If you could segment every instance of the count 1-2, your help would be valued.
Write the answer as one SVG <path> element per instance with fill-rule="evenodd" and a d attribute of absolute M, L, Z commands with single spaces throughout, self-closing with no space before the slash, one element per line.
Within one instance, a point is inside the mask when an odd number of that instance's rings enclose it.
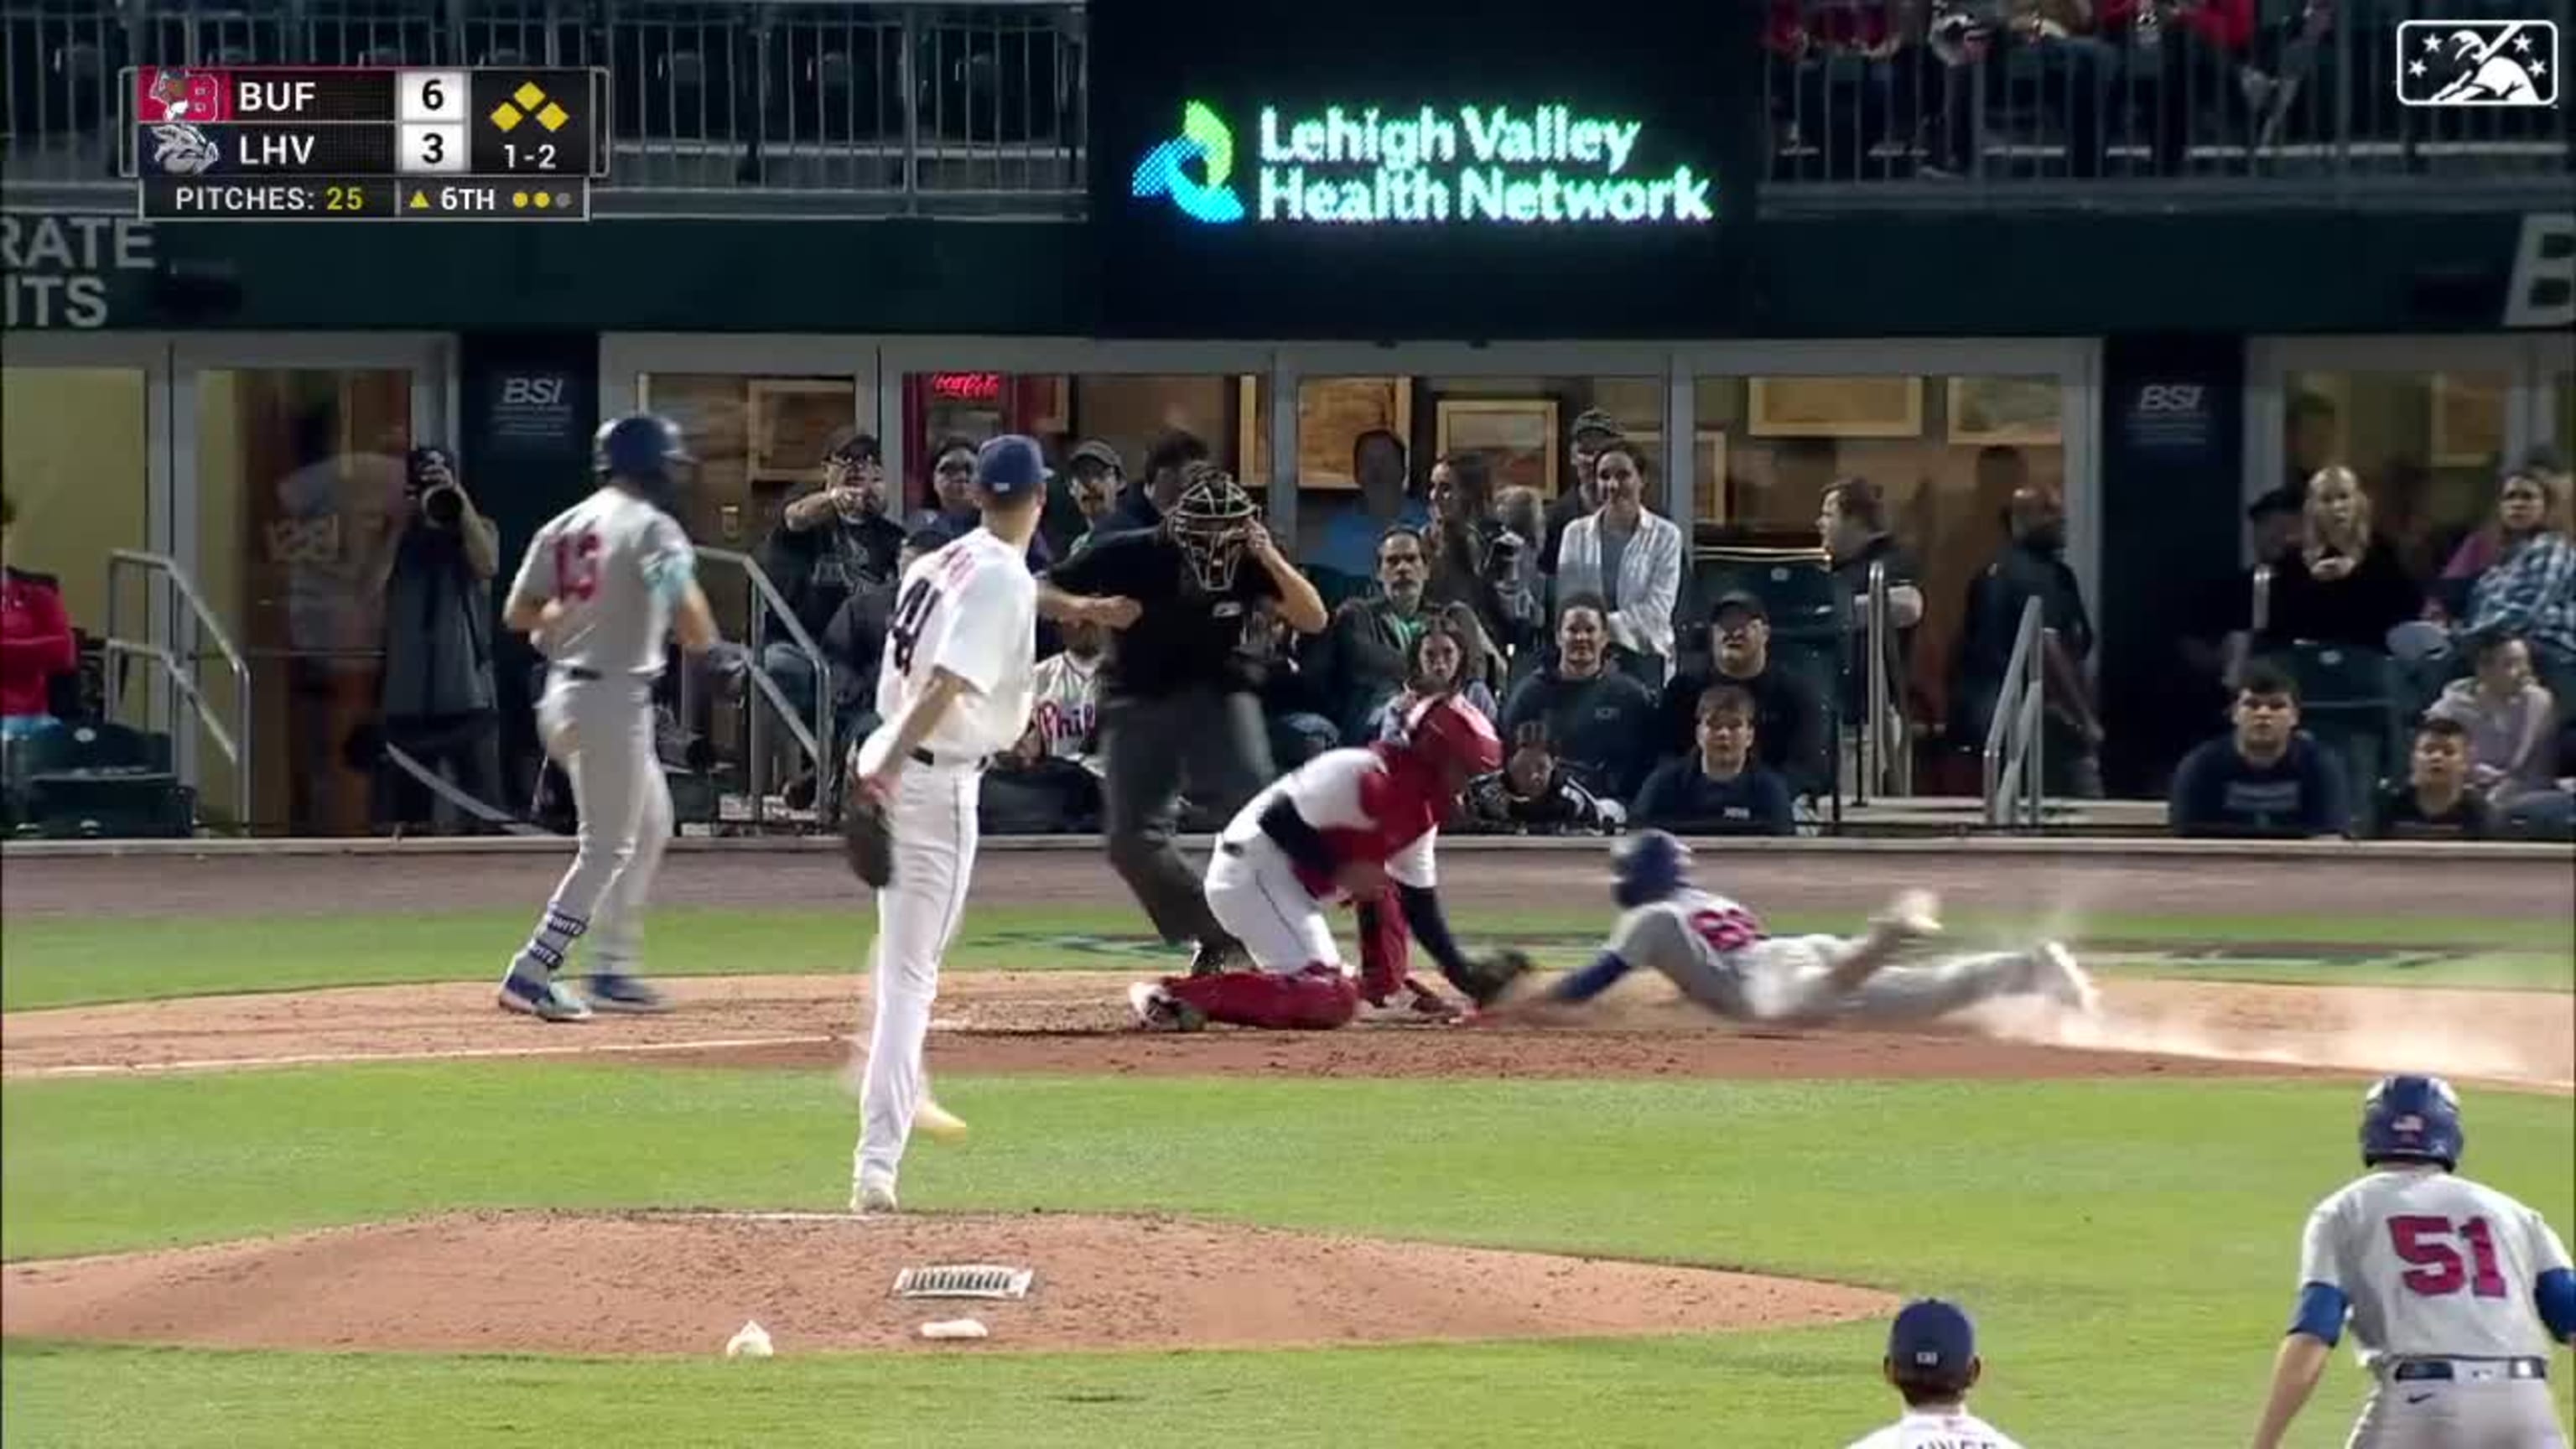
<path fill-rule="evenodd" d="M 516 143 L 504 143 L 505 168 L 511 171 L 532 169 L 549 170 L 557 169 L 557 148 L 552 143 L 541 143 L 524 152 Z"/>
<path fill-rule="evenodd" d="M 236 106 L 240 113 L 266 112 L 292 115 L 314 104 L 318 91 L 317 83 L 309 80 L 264 82 L 244 75 L 236 81 Z"/>

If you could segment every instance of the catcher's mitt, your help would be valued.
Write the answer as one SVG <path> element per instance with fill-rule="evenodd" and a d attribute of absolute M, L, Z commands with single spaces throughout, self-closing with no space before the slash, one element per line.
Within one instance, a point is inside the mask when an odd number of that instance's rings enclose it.
<path fill-rule="evenodd" d="M 872 889 L 884 889 L 891 881 L 893 866 L 893 845 L 890 824 L 883 802 L 855 782 L 843 792 L 841 824 L 845 858 L 854 876 Z"/>
<path fill-rule="evenodd" d="M 1479 1008 L 1491 1006 L 1505 994 L 1512 984 L 1535 967 L 1527 953 L 1511 948 L 1504 948 L 1468 960 L 1460 975 L 1452 984 L 1468 995 Z"/>

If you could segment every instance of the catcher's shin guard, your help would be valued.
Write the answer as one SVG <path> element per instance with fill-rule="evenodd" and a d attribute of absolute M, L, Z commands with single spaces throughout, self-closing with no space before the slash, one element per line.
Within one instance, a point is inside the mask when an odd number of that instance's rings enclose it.
<path fill-rule="evenodd" d="M 1359 987 L 1335 965 L 1316 964 L 1294 973 L 1231 970 L 1205 976 L 1165 978 L 1164 989 L 1173 997 L 1200 1011 L 1211 1022 L 1275 1030 L 1325 1030 L 1347 1025 L 1358 1011 Z"/>

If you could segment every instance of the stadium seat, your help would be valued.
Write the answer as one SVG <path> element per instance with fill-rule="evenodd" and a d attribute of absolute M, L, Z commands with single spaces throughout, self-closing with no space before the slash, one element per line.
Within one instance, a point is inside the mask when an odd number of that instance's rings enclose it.
<path fill-rule="evenodd" d="M 5 810 L 11 834 L 44 838 L 186 837 L 196 829 L 194 792 L 180 783 L 171 769 L 171 745 L 167 735 L 147 734 L 114 724 L 78 724 L 16 742 L 10 746 Z"/>

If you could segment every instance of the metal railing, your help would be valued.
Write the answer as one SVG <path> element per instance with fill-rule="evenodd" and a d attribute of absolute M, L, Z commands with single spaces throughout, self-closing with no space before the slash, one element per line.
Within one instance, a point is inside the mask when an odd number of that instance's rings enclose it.
<path fill-rule="evenodd" d="M 2249 34 L 2232 34 L 2217 5 L 2183 16 L 2164 0 L 2149 0 L 2109 29 L 2097 23 L 2102 0 L 2014 0 L 2010 3 L 1860 7 L 1809 0 L 1766 32 L 1765 100 L 1772 132 L 1766 204 L 1787 208 L 1975 204 L 1984 192 L 2022 204 L 2047 201 L 2353 204 L 2379 196 L 2413 205 L 2485 206 L 2564 198 L 2576 172 L 2576 135 L 2567 105 L 2424 106 L 2461 69 L 2446 26 L 2424 71 L 2398 57 L 2402 21 L 2486 17 L 2510 23 L 2554 16 L 2564 32 L 2569 6 L 2476 0 L 2308 0 L 2303 4 L 2262 3 Z M 2557 81 L 2533 76 L 2545 96 Z"/>
<path fill-rule="evenodd" d="M 1913 792 L 1913 763 L 1909 721 L 1897 703 L 1897 677 L 1901 671 L 1898 633 L 1892 623 L 1885 561 L 1873 561 L 1869 566 L 1865 599 L 1865 707 L 1868 714 L 1862 726 L 1860 792 L 1863 801 L 1879 796 L 1910 796 Z"/>
<path fill-rule="evenodd" d="M 253 694 L 247 660 L 178 563 L 164 554 L 118 548 L 109 554 L 104 649 L 111 656 L 143 658 L 157 664 L 195 713 L 233 769 L 237 829 L 248 832 L 253 824 Z M 233 679 L 238 730 L 227 730 L 204 694 L 197 676 L 207 653 L 193 649 L 183 657 L 160 641 L 127 639 L 120 627 L 119 578 L 126 569 L 138 569 L 160 580 L 162 589 L 185 605 L 196 629 L 228 667 Z M 119 718 L 123 670 L 110 663 L 103 682 L 103 715 L 110 719 Z M 147 594 L 147 632 L 153 611 Z"/>
<path fill-rule="evenodd" d="M 974 5 L 816 0 L 366 0 L 123 0 L 0 0 L 0 54 L 8 96 L 4 171 L 13 190 L 131 189 L 115 176 L 120 72 L 140 64 L 604 67 L 610 71 L 610 175 L 595 193 L 596 212 L 631 215 L 744 213 L 1071 215 L 1083 196 L 1087 97 L 1085 29 L 1079 0 L 991 0 Z"/>
<path fill-rule="evenodd" d="M 834 766 L 835 694 L 829 661 L 758 562 L 748 553 L 699 545 L 697 558 L 738 567 L 747 581 L 751 598 L 751 624 L 745 631 L 754 656 L 746 678 L 760 698 L 766 701 L 814 769 L 818 817 L 831 820 L 840 772 Z M 806 659 L 814 682 L 813 714 L 810 728 L 761 661 L 758 654 L 764 616 L 781 624 L 793 647 Z M 744 755 L 751 822 L 755 828 L 765 824 L 768 787 L 768 742 L 764 726 L 770 712 L 746 698 Z"/>
<path fill-rule="evenodd" d="M 2045 643 L 2041 601 L 2034 598 L 2025 603 L 1983 748 L 1984 798 L 1987 824 L 1998 827 L 2038 829 L 2044 820 L 2043 726 L 2045 699 Z"/>
<path fill-rule="evenodd" d="M 2269 628 L 2275 575 L 2274 565 L 2259 564 L 2252 573 L 2248 629 L 2231 641 L 2231 648 L 2226 663 L 2227 671 L 2222 683 L 2231 690 L 2241 678 L 2245 666 Z"/>

